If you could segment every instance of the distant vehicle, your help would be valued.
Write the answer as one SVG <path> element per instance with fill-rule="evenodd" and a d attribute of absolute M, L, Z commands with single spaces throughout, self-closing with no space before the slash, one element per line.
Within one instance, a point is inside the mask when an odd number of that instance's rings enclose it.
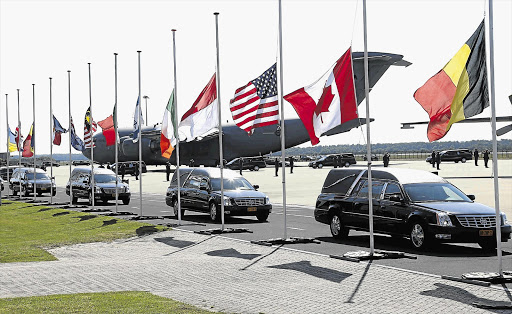
<path fill-rule="evenodd" d="M 85 165 L 89 165 L 90 163 L 90 161 L 88 160 L 73 160 L 72 163 L 73 166 Z"/>
<path fill-rule="evenodd" d="M 220 169 L 204 167 L 198 168 L 179 168 L 181 189 L 180 187 L 182 218 L 186 210 L 210 213 L 211 221 L 218 221 L 221 217 L 221 191 Z M 265 222 L 272 210 L 272 206 L 269 199 L 264 193 L 257 191 L 259 185 L 253 185 L 243 177 L 233 170 L 226 169 L 223 171 L 224 203 L 225 215 L 238 216 L 256 216 L 259 222 Z M 166 205 L 173 207 L 174 215 L 178 218 L 177 179 L 178 171 L 175 171 L 169 187 L 166 194 Z"/>
<path fill-rule="evenodd" d="M 268 166 L 265 162 L 263 157 L 242 157 L 242 169 L 245 170 L 257 171 L 261 168 L 264 168 Z M 226 167 L 233 170 L 239 170 L 240 166 L 239 162 L 240 158 L 236 158 L 226 164 Z"/>
<path fill-rule="evenodd" d="M 334 166 L 338 156 L 341 156 L 341 162 L 340 166 L 342 166 L 349 167 L 349 166 L 357 163 L 354 154 L 350 153 L 343 153 L 341 154 L 332 154 L 321 157 L 316 160 L 309 163 L 309 167 L 322 169 L 325 166 Z"/>
<path fill-rule="evenodd" d="M 73 195 L 72 200 L 73 204 L 77 203 L 78 199 L 85 198 L 89 200 L 89 205 L 92 205 L 93 194 L 95 201 L 100 201 L 105 203 L 116 198 L 116 178 L 115 173 L 108 169 L 95 167 L 94 170 L 94 193 L 92 192 L 91 167 L 76 167 L 73 170 L 70 178 L 66 185 L 66 194 L 70 196 L 70 184 L 71 186 Z M 122 201 L 125 205 L 129 205 L 131 194 L 128 184 L 119 179 L 117 182 L 117 187 L 118 199 Z"/>
<path fill-rule="evenodd" d="M 119 165 L 124 164 L 125 168 L 125 175 L 132 174 L 130 175 L 134 175 L 135 171 L 135 167 L 139 165 L 139 161 L 128 161 L 126 162 L 119 162 Z M 147 171 L 147 167 L 144 161 L 142 161 L 142 173 L 146 173 Z M 115 163 L 111 165 L 111 170 L 115 173 L 117 165 Z"/>
<path fill-rule="evenodd" d="M 442 151 L 440 152 L 441 162 L 452 161 L 456 163 L 460 162 L 464 163 L 468 160 L 472 160 L 472 152 L 468 149 L 459 149 L 457 150 L 448 150 Z M 426 158 L 426 162 L 431 163 L 432 163 L 432 158 L 433 157 L 429 156 Z"/>
<path fill-rule="evenodd" d="M 372 154 L 371 157 L 371 161 L 378 161 L 379 159 L 377 155 L 376 154 Z M 366 161 L 367 161 L 367 156 L 365 153 L 363 156 L 363 160 Z"/>
<path fill-rule="evenodd" d="M 304 155 L 300 155 L 298 159 L 298 161 L 310 161 L 315 160 L 310 156 Z"/>
<path fill-rule="evenodd" d="M 474 202 L 474 195 L 466 195 L 443 178 L 426 171 L 397 168 L 385 170 L 372 170 L 372 185 L 374 228 L 375 232 L 410 238 L 411 246 L 422 250 L 435 242 L 477 243 L 485 250 L 492 250 L 496 248 L 496 232 L 495 209 Z M 347 238 L 350 229 L 368 231 L 369 225 L 367 170 L 347 169 L 332 169 L 327 176 L 320 195 L 318 196 L 314 213 L 316 221 L 330 225 L 331 234 L 335 238 Z M 511 228 L 504 213 L 501 213 L 501 224 L 502 242 L 510 240 Z"/>
<path fill-rule="evenodd" d="M 58 167 L 61 165 L 58 162 L 44 161 L 43 160 L 42 165 L 44 165 L 46 167 L 51 167 L 53 163 L 53 167 Z"/>
<path fill-rule="evenodd" d="M 279 155 L 278 157 L 266 158 L 265 161 L 266 165 L 269 166 L 275 166 L 275 159 L 277 158 L 279 160 L 279 164 L 281 168 L 282 166 L 281 158 Z M 288 167 L 290 166 L 289 159 L 290 158 L 286 157 L 285 166 Z"/>
<path fill-rule="evenodd" d="M 6 166 L 0 168 L 0 177 L 5 181 L 7 181 L 7 174 L 9 171 L 9 180 L 12 176 L 13 170 L 18 168 L 18 167 L 17 163 L 15 166 L 10 165 L 8 169 Z"/>
<path fill-rule="evenodd" d="M 12 178 L 10 178 L 9 185 L 10 189 L 13 191 L 13 195 L 17 195 L 19 191 L 19 193 L 25 196 L 29 196 L 31 192 L 34 193 L 34 185 L 35 187 L 35 193 L 40 196 L 44 193 L 52 193 L 52 197 L 56 195 L 56 187 L 55 183 L 54 178 L 50 178 L 44 170 L 36 168 L 35 173 L 33 168 L 18 168 L 13 171 Z"/>

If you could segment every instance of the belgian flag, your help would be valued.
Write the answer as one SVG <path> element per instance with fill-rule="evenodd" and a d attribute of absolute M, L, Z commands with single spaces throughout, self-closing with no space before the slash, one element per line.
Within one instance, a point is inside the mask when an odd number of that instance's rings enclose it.
<path fill-rule="evenodd" d="M 414 93 L 414 98 L 425 110 L 429 114 L 430 120 L 427 131 L 427 135 L 430 142 L 441 139 L 449 130 L 452 124 L 481 113 L 489 104 L 487 77 L 485 43 L 485 25 L 483 20 L 479 27 L 450 61 L 437 74 L 432 77 Z"/>

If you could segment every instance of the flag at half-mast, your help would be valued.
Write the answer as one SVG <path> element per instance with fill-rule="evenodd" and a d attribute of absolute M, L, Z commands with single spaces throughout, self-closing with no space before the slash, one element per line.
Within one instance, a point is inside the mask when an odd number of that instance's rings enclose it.
<path fill-rule="evenodd" d="M 35 131 L 34 122 L 31 126 L 29 133 L 23 143 L 23 148 L 22 157 L 32 157 L 34 152 L 34 147 L 35 141 L 34 134 L 35 136 Z"/>
<path fill-rule="evenodd" d="M 106 146 L 116 145 L 115 144 L 115 137 L 116 139 L 115 130 L 115 124 L 114 120 L 115 112 L 115 107 L 114 105 L 114 109 L 113 114 L 112 114 L 105 119 L 100 121 L 99 120 L 97 124 L 102 128 L 102 134 L 104 135 L 106 142 Z"/>
<path fill-rule="evenodd" d="M 15 141 L 17 146 L 17 150 L 22 152 L 23 151 L 23 147 L 22 143 L 23 141 L 23 137 L 21 133 L 21 127 L 20 125 L 16 127 L 15 132 Z"/>
<path fill-rule="evenodd" d="M 161 155 L 165 158 L 169 159 L 171 156 L 175 146 L 177 142 L 177 125 L 175 117 L 176 103 L 175 99 L 174 90 L 173 90 L 169 99 L 166 109 L 165 108 L 162 124 L 160 141 Z"/>
<path fill-rule="evenodd" d="M 90 107 L 89 107 L 86 112 L 84 120 L 84 140 L 85 148 L 91 148 L 92 143 L 93 139 L 93 135 L 97 128 L 97 125 L 92 116 L 91 113 Z"/>
<path fill-rule="evenodd" d="M 132 136 L 133 142 L 138 142 L 139 132 L 141 131 L 141 127 L 144 123 L 140 102 L 138 97 L 137 101 L 134 114 L 133 130 L 133 134 Z M 139 122 L 140 120 L 140 124 L 139 126 Z"/>
<path fill-rule="evenodd" d="M 16 136 L 10 129 L 9 125 L 8 127 L 8 130 L 9 142 L 8 146 L 9 152 L 13 152 L 17 151 Z"/>
<path fill-rule="evenodd" d="M 67 130 L 62 127 L 60 123 L 54 115 L 53 116 L 53 144 L 58 145 L 62 144 L 61 143 L 61 134 L 63 133 L 67 133 Z"/>
<path fill-rule="evenodd" d="M 85 150 L 85 146 L 84 143 L 79 136 L 76 135 L 76 133 L 73 122 L 72 117 L 70 117 L 71 124 L 70 125 L 70 133 L 71 145 L 75 150 L 79 151 L 83 151 Z"/>
<path fill-rule="evenodd" d="M 351 48 L 349 48 L 325 74 L 321 78 L 311 85 L 301 88 L 285 96 L 284 99 L 290 103 L 294 108 L 302 121 L 310 137 L 312 145 L 319 144 L 319 137 L 324 133 L 335 127 L 358 117 L 352 63 Z"/>
<path fill-rule="evenodd" d="M 187 142 L 194 140 L 196 138 L 201 136 L 217 127 L 219 123 L 217 113 L 218 107 L 218 103 L 216 87 L 216 75 L 215 73 L 193 104 L 191 108 L 184 114 L 178 128 L 180 141 L 186 139 Z"/>
<path fill-rule="evenodd" d="M 427 131 L 427 136 L 430 142 L 443 138 L 454 123 L 476 115 L 482 112 L 489 104 L 486 63 L 485 40 L 485 25 L 483 20 L 474 33 L 447 64 L 414 93 L 414 98 L 428 114 L 430 119 Z"/>
<path fill-rule="evenodd" d="M 279 109 L 277 97 L 277 85 L 276 64 L 274 64 L 259 77 L 251 81 L 246 85 L 237 89 L 233 98 L 230 102 L 230 108 L 235 124 L 248 133 L 249 135 L 253 133 L 254 128 L 277 124 L 279 120 Z"/>

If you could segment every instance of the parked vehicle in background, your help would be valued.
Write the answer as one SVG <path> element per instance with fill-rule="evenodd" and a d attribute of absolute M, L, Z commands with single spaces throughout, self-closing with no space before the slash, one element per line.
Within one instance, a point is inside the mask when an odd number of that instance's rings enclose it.
<path fill-rule="evenodd" d="M 186 209 L 187 210 L 209 213 L 212 221 L 218 221 L 221 217 L 221 202 L 224 203 L 225 215 L 236 216 L 256 216 L 259 222 L 265 222 L 272 210 L 272 206 L 269 199 L 264 193 L 257 191 L 259 185 L 253 185 L 243 177 L 233 170 L 225 169 L 223 173 L 224 200 L 221 200 L 221 188 L 220 169 L 211 167 L 195 168 L 180 167 L 179 171 L 181 188 L 180 187 L 181 210 L 181 216 L 183 217 Z M 175 171 L 169 187 L 166 194 L 166 205 L 173 207 L 175 217 L 178 217 L 177 179 L 178 171 Z"/>
<path fill-rule="evenodd" d="M 372 170 L 372 193 L 374 228 L 376 232 L 409 238 L 413 247 L 423 249 L 436 242 L 477 243 L 485 250 L 493 250 L 497 247 L 495 212 L 493 208 L 474 202 L 474 195 L 467 195 L 441 177 L 426 171 L 407 169 L 388 168 L 387 170 Z M 314 214 L 317 221 L 330 225 L 331 234 L 335 238 L 347 238 L 350 229 L 367 231 L 369 227 L 369 209 L 367 177 L 367 170 L 345 169 L 332 169 L 327 176 L 321 193 L 318 197 Z M 501 229 L 502 243 L 510 239 L 511 228 L 504 213 L 501 213 Z"/>
<path fill-rule="evenodd" d="M 135 172 L 135 168 L 139 165 L 139 161 L 129 161 L 127 162 L 121 162 L 117 163 L 120 165 L 123 164 L 125 167 L 125 175 L 131 174 L 132 176 Z M 146 173 L 147 172 L 147 168 L 145 163 L 146 162 L 142 161 L 142 173 Z M 115 163 L 111 165 L 111 169 L 115 174 L 117 166 L 117 164 L 116 163 Z"/>
<path fill-rule="evenodd" d="M 349 166 L 357 163 L 354 154 L 350 153 L 343 153 L 341 154 L 332 154 L 320 157 L 316 160 L 309 163 L 309 167 L 322 169 L 325 166 L 333 166 L 337 162 L 339 157 L 341 157 L 341 162 L 339 166 L 349 167 Z"/>
<path fill-rule="evenodd" d="M 464 163 L 468 160 L 472 160 L 473 159 L 472 152 L 468 149 L 459 149 L 457 150 L 448 150 L 442 151 L 440 152 L 441 162 L 443 162 L 452 161 L 456 163 L 460 162 Z M 432 158 L 433 157 L 429 156 L 426 158 L 426 162 L 431 163 L 432 163 Z"/>
<path fill-rule="evenodd" d="M 226 164 L 226 167 L 233 170 L 239 170 L 240 168 L 240 159 L 242 159 L 242 170 L 246 170 L 257 171 L 261 168 L 263 168 L 267 167 L 267 165 L 263 157 L 242 157 L 240 158 L 236 158 Z"/>
<path fill-rule="evenodd" d="M 376 154 L 372 154 L 371 157 L 371 161 L 378 161 L 379 159 L 377 155 Z M 362 157 L 363 160 L 366 161 L 367 161 L 367 156 L 365 153 Z"/>
<path fill-rule="evenodd" d="M 73 160 L 72 163 L 73 166 L 85 165 L 89 165 L 90 163 L 90 161 L 88 160 Z"/>
<path fill-rule="evenodd" d="M 107 202 L 116 198 L 116 176 L 114 172 L 108 169 L 95 167 L 94 170 L 94 194 L 92 190 L 91 166 L 85 167 L 77 167 L 72 170 L 72 173 L 70 178 L 66 185 L 66 194 L 70 196 L 70 185 L 73 193 L 72 200 L 73 204 L 77 203 L 78 199 L 85 198 L 89 200 L 89 204 L 92 205 L 92 200 L 94 196 L 95 201 Z M 117 182 L 117 187 L 118 199 L 122 201 L 125 205 L 129 205 L 131 195 L 129 185 L 118 177 Z"/>
<path fill-rule="evenodd" d="M 34 193 L 34 185 L 35 187 L 35 192 L 37 195 L 41 195 L 44 193 L 54 193 L 51 195 L 56 196 L 56 187 L 54 178 L 50 178 L 44 170 L 36 168 L 34 173 L 34 168 L 18 168 L 13 171 L 12 178 L 10 178 L 9 185 L 10 189 L 13 191 L 13 195 L 17 195 L 19 193 L 25 196 L 29 196 L 31 192 Z"/>
<path fill-rule="evenodd" d="M 7 174 L 9 171 L 9 180 L 12 176 L 13 170 L 18 168 L 18 167 L 17 163 L 15 166 L 10 165 L 8 169 L 7 166 L 5 166 L 0 168 L 0 177 L 5 181 L 7 181 Z"/>

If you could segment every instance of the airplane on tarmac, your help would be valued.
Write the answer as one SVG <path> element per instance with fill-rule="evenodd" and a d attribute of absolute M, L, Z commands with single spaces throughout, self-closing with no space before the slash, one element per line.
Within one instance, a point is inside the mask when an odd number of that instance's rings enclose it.
<path fill-rule="evenodd" d="M 226 162 L 238 157 L 246 157 L 262 155 L 281 150 L 280 130 L 278 125 L 271 125 L 255 129 L 253 134 L 249 137 L 245 131 L 234 125 L 223 126 L 223 155 Z M 219 153 L 218 130 L 213 130 L 207 134 L 190 142 L 180 142 L 180 164 L 188 165 L 190 160 L 194 159 L 194 165 L 215 166 L 219 164 Z M 160 137 L 161 127 L 158 123 L 151 127 L 142 127 L 142 160 L 148 165 L 162 165 L 169 161 L 160 154 Z M 403 55 L 375 52 L 368 52 L 369 70 L 369 84 L 371 89 L 388 69 L 391 65 L 408 67 L 411 63 L 403 60 Z M 311 140 L 300 119 L 285 119 L 285 143 L 287 149 Z M 134 143 L 131 138 L 134 129 L 128 128 L 118 128 L 120 141 L 118 156 L 118 161 L 134 161 L 139 159 L 138 148 L 138 143 Z M 94 157 L 95 162 L 106 164 L 115 162 L 115 146 L 106 146 L 106 140 L 102 133 L 97 133 L 93 138 L 95 144 Z M 362 52 L 353 52 L 353 61 L 354 79 L 358 106 L 365 98 L 364 87 L 364 69 Z M 345 132 L 365 124 L 365 119 L 355 119 L 344 123 L 322 134 L 328 136 Z M 169 160 L 176 166 L 176 149 Z M 90 149 L 85 149 L 82 154 L 90 159 Z"/>

